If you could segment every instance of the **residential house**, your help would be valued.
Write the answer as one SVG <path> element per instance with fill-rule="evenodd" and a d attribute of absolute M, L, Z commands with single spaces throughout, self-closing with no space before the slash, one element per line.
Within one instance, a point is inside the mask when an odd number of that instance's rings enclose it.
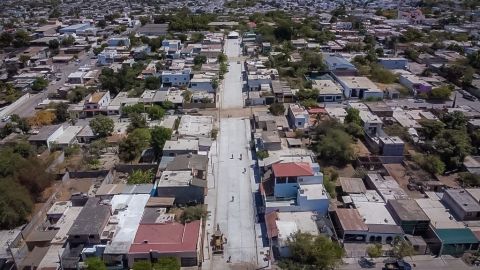
<path fill-rule="evenodd" d="M 64 129 L 62 125 L 52 125 L 48 126 L 45 126 L 40 129 L 35 135 L 35 133 L 28 138 L 29 143 L 36 145 L 38 147 L 43 146 L 45 146 L 49 149 L 57 138 L 64 132 Z"/>
<path fill-rule="evenodd" d="M 90 197 L 81 211 L 70 229 L 67 234 L 68 236 L 68 240 L 71 245 L 86 244 L 99 244 L 101 240 L 103 230 L 107 224 L 109 219 L 111 215 L 110 207 L 102 202 L 99 198 Z"/>
<path fill-rule="evenodd" d="M 480 220 L 480 204 L 476 199 L 463 189 L 447 189 L 444 193 L 442 198 L 442 202 L 447 206 L 455 217 L 459 220 Z"/>
<path fill-rule="evenodd" d="M 337 80 L 342 86 L 344 90 L 344 94 L 346 98 L 351 98 L 366 99 L 370 98 L 379 99 L 383 99 L 384 95 L 383 91 L 378 88 L 371 80 L 366 77 L 339 76 L 338 75 Z"/>
<path fill-rule="evenodd" d="M 175 197 L 175 203 L 178 204 L 183 205 L 191 203 L 204 203 L 204 196 L 206 195 L 207 181 L 194 176 L 190 170 L 178 171 L 172 171 L 168 170 L 162 172 L 160 179 L 157 181 L 156 192 L 158 197 Z"/>
<path fill-rule="evenodd" d="M 163 148 L 163 156 L 174 156 L 186 154 L 197 154 L 199 149 L 198 140 L 194 139 L 180 139 L 176 140 L 167 140 Z"/>
<path fill-rule="evenodd" d="M 341 102 L 343 98 L 343 92 L 340 86 L 335 83 L 334 81 L 330 80 L 312 80 L 312 89 L 315 89 L 319 91 L 319 94 L 317 100 L 319 102 Z"/>
<path fill-rule="evenodd" d="M 162 80 L 162 84 L 165 86 L 188 86 L 190 82 L 191 76 L 191 69 L 188 68 L 181 71 L 162 71 L 161 76 Z"/>
<path fill-rule="evenodd" d="M 290 104 L 288 110 L 287 117 L 293 129 L 306 129 L 310 126 L 309 119 L 309 115 L 306 109 L 302 106 L 298 104 Z"/>
<path fill-rule="evenodd" d="M 263 195 L 266 201 L 266 211 L 295 211 L 316 211 L 322 216 L 326 214 L 328 207 L 329 197 L 323 185 L 323 176 L 317 163 L 310 163 L 305 160 L 305 162 L 294 162 L 276 163 L 272 165 L 271 171 L 267 171 L 266 180 L 262 185 Z"/>
<path fill-rule="evenodd" d="M 399 199 L 397 200 L 388 200 L 387 205 L 387 209 L 389 210 L 397 224 L 401 226 L 403 231 L 407 234 L 414 235 L 423 235 L 429 229 L 430 220 L 426 214 L 423 211 L 415 200 L 407 199 Z"/>
<path fill-rule="evenodd" d="M 97 92 L 90 94 L 85 98 L 83 106 L 83 113 L 87 116 L 94 116 L 106 111 L 107 107 L 111 100 L 110 93 L 111 92 L 108 91 L 104 92 Z"/>
<path fill-rule="evenodd" d="M 401 84 L 406 87 L 415 95 L 423 93 L 427 93 L 431 91 L 432 89 L 432 85 L 416 75 L 412 74 L 407 74 L 409 75 L 400 75 L 399 80 L 400 84 Z"/>
<path fill-rule="evenodd" d="M 356 76 L 358 71 L 354 65 L 344 58 L 338 55 L 332 54 L 327 54 L 329 55 L 324 55 L 324 59 L 325 63 L 327 66 L 328 70 L 337 76 Z"/>
<path fill-rule="evenodd" d="M 131 43 L 130 44 L 130 39 L 127 37 L 112 37 L 114 38 L 109 38 L 107 41 L 107 45 L 110 47 L 130 47 Z"/>
<path fill-rule="evenodd" d="M 408 60 L 405 58 L 393 58 L 389 57 L 387 58 L 379 58 L 378 60 L 379 64 L 385 68 L 385 69 L 394 70 L 404 70 L 406 69 L 408 64 Z"/>
<path fill-rule="evenodd" d="M 200 262 L 201 258 L 202 240 L 202 232 L 201 219 L 183 224 L 175 222 L 156 223 L 140 224 L 138 228 L 133 242 L 130 247 L 128 255 L 128 264 L 131 268 L 134 262 L 141 260 L 145 260 L 153 262 L 157 261 L 160 257 L 172 256 L 178 258 L 182 267 L 197 266 Z"/>

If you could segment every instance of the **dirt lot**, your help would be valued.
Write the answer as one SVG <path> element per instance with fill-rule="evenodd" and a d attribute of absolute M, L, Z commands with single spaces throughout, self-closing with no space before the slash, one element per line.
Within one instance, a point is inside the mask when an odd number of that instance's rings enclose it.
<path fill-rule="evenodd" d="M 422 198 L 423 196 L 422 192 L 416 191 L 412 191 L 407 188 L 409 181 L 410 176 L 408 175 L 407 170 L 402 164 L 384 164 L 384 166 L 387 170 L 390 175 L 397 181 L 402 189 L 412 198 Z"/>

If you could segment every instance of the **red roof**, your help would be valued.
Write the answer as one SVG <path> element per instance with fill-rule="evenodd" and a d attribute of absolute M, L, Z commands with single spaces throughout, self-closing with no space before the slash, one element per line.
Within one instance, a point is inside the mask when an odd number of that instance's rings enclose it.
<path fill-rule="evenodd" d="M 278 215 L 276 211 L 274 211 L 267 214 L 265 214 L 265 218 L 267 230 L 267 234 L 270 239 L 271 239 L 278 236 L 279 232 L 276 222 L 278 219 Z"/>
<path fill-rule="evenodd" d="M 277 177 L 284 177 L 305 176 L 313 176 L 314 174 L 312 169 L 309 163 L 305 162 L 290 162 L 288 163 L 277 163 L 272 165 L 273 172 L 276 178 Z"/>
<path fill-rule="evenodd" d="M 324 108 L 316 107 L 318 108 L 312 108 L 308 109 L 308 113 L 311 114 L 324 114 L 326 113 L 326 109 Z"/>
<path fill-rule="evenodd" d="M 184 225 L 180 223 L 152 224 L 140 224 L 137 231 L 135 238 L 130 248 L 129 253 L 149 253 L 150 251 L 154 251 L 160 253 L 192 252 L 196 252 L 197 248 L 197 243 L 200 236 L 200 229 L 201 223 L 198 219 L 197 221 L 193 221 Z"/>

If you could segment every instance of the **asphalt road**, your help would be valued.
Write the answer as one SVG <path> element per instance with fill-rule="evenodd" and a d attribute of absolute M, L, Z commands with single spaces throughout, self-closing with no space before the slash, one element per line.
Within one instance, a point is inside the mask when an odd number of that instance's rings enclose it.
<path fill-rule="evenodd" d="M 68 64 L 54 64 L 55 68 L 55 72 L 61 73 L 61 79 L 55 82 L 54 84 L 50 83 L 46 90 L 45 90 L 40 93 L 34 94 L 30 98 L 17 108 L 16 108 L 12 114 L 17 114 L 22 117 L 29 117 L 34 115 L 35 111 L 35 107 L 43 100 L 47 98 L 49 93 L 55 93 L 67 80 L 69 74 L 76 71 L 81 67 L 88 64 L 91 64 L 92 60 L 87 52 L 79 56 L 80 62 L 72 62 Z"/>

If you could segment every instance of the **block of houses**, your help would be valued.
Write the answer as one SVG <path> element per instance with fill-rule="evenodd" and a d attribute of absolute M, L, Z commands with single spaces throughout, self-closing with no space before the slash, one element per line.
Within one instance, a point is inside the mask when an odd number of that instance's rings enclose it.
<path fill-rule="evenodd" d="M 348 98 L 369 99 L 367 98 L 383 99 L 384 95 L 383 91 L 378 88 L 371 80 L 366 77 L 344 76 L 338 76 L 337 79 L 342 86 L 344 90 L 344 96 Z"/>
<path fill-rule="evenodd" d="M 429 228 L 430 220 L 420 207 L 416 201 L 411 199 L 401 199 L 397 200 L 388 200 L 387 204 L 387 208 L 390 212 L 395 220 L 397 224 L 401 226 L 403 231 L 407 234 L 414 235 L 422 235 L 427 232 Z"/>
<path fill-rule="evenodd" d="M 261 89 L 261 85 L 265 84 L 270 85 L 272 81 L 272 79 L 270 75 L 268 74 L 249 74 L 247 77 L 247 82 L 249 90 L 250 91 L 260 91 Z"/>
<path fill-rule="evenodd" d="M 82 85 L 85 83 L 84 78 L 87 73 L 88 72 L 81 71 L 77 71 L 68 75 L 67 79 L 67 83 L 75 85 Z"/>
<path fill-rule="evenodd" d="M 266 201 L 266 207 L 267 211 L 294 211 L 316 211 L 322 216 L 326 214 L 328 207 L 329 197 L 323 185 L 323 175 L 320 171 L 318 164 L 306 162 L 287 162 L 283 163 L 276 163 L 272 165 L 271 171 L 267 171 L 267 180 L 263 184 L 263 195 Z"/>
<path fill-rule="evenodd" d="M 194 91 L 206 91 L 210 93 L 215 92 L 214 83 L 215 78 L 216 80 L 216 75 L 212 73 L 205 73 L 203 74 L 194 74 L 190 81 L 189 90 Z"/>
<path fill-rule="evenodd" d="M 343 92 L 340 86 L 333 81 L 331 80 L 312 80 L 312 89 L 315 89 L 319 91 L 319 93 L 317 101 L 320 102 L 338 102 L 342 101 L 343 97 Z"/>
<path fill-rule="evenodd" d="M 194 139 L 180 139 L 176 140 L 167 140 L 165 143 L 163 150 L 163 156 L 174 156 L 186 154 L 197 154 L 199 149 L 199 147 L 198 140 Z"/>
<path fill-rule="evenodd" d="M 113 64 L 118 57 L 119 55 L 117 50 L 115 49 L 109 49 L 105 48 L 102 52 L 98 54 L 97 59 L 97 64 L 103 66 Z"/>
<path fill-rule="evenodd" d="M 307 110 L 302 106 L 298 104 L 290 104 L 288 109 L 287 116 L 288 120 L 290 124 L 293 129 L 304 129 L 309 128 L 310 125 L 309 120 L 309 115 Z"/>
<path fill-rule="evenodd" d="M 420 77 L 416 75 L 412 74 L 407 74 L 409 75 L 400 75 L 399 80 L 400 84 L 401 84 L 411 91 L 414 95 L 431 92 L 430 91 L 432 90 L 432 85 Z"/>
<path fill-rule="evenodd" d="M 446 205 L 455 217 L 459 220 L 480 220 L 480 205 L 476 199 L 468 192 L 464 189 L 446 189 L 442 198 L 442 202 Z"/>
<path fill-rule="evenodd" d="M 103 260 L 106 264 L 113 265 L 121 265 L 124 267 L 128 267 L 127 263 L 127 256 L 131 245 L 135 237 L 135 233 L 138 228 L 143 215 L 144 209 L 150 197 L 150 194 L 120 194 L 118 195 L 114 195 L 110 201 L 112 215 L 103 233 L 102 232 L 104 241 L 108 241 L 103 252 Z"/>
<path fill-rule="evenodd" d="M 404 234 L 400 226 L 398 226 L 387 209 L 385 202 L 378 192 L 374 190 L 367 190 L 367 192 L 363 194 L 350 194 L 349 196 L 353 204 L 360 215 L 363 221 L 368 227 L 368 233 L 366 237 L 367 242 L 374 243 L 392 243 L 396 237 L 403 237 Z"/>
<path fill-rule="evenodd" d="M 83 114 L 87 116 L 88 117 L 94 116 L 107 111 L 107 107 L 110 103 L 111 99 L 109 90 L 105 92 L 96 92 L 88 95 L 85 99 L 83 105 Z"/>
<path fill-rule="evenodd" d="M 128 258 L 128 264 L 131 268 L 134 262 L 140 260 L 145 260 L 153 262 L 162 257 L 171 256 L 178 258 L 182 267 L 197 266 L 201 259 L 202 239 L 202 228 L 200 219 L 183 224 L 175 222 L 156 223 L 140 224 L 137 231 L 133 242 L 129 249 Z"/>
<path fill-rule="evenodd" d="M 45 126 L 41 128 L 40 129 L 36 134 L 31 135 L 28 139 L 29 143 L 30 143 L 37 146 L 38 147 L 45 146 L 49 149 L 57 138 L 64 132 L 64 129 L 62 125 L 51 125 L 49 126 Z"/>
<path fill-rule="evenodd" d="M 378 61 L 380 65 L 386 69 L 393 70 L 404 70 L 407 68 L 408 64 L 408 60 L 405 58 L 395 58 L 387 57 L 389 58 L 384 57 L 386 58 L 378 58 Z"/>
<path fill-rule="evenodd" d="M 209 116 L 203 116 L 183 115 L 180 122 L 178 129 L 178 133 L 180 137 L 187 138 L 198 138 L 203 137 L 210 138 L 213 127 L 213 117 Z"/>
<path fill-rule="evenodd" d="M 329 55 L 324 55 L 324 59 L 325 63 L 327 66 L 328 70 L 337 76 L 356 76 L 358 72 L 355 66 L 346 59 L 338 55 L 332 54 L 327 54 Z"/>
<path fill-rule="evenodd" d="M 130 47 L 130 39 L 127 37 L 112 37 L 107 40 L 107 45 L 110 47 Z"/>
<path fill-rule="evenodd" d="M 187 170 L 183 171 L 172 171 L 168 170 L 162 172 L 161 178 L 157 181 L 156 191 L 157 197 L 175 197 L 175 204 L 185 205 L 191 203 L 203 203 L 205 195 L 206 195 L 207 181 L 196 177 L 191 173 L 193 172 Z"/>
<path fill-rule="evenodd" d="M 299 231 L 310 234 L 315 236 L 321 234 L 316 221 L 317 217 L 318 218 L 316 214 L 310 211 L 300 212 L 283 212 L 273 211 L 265 215 L 265 221 L 267 229 L 267 234 L 272 250 L 273 254 L 283 257 L 287 257 L 292 256 L 288 246 L 288 241 L 289 237 Z"/>
<path fill-rule="evenodd" d="M 84 245 L 100 244 L 103 230 L 107 224 L 111 214 L 109 205 L 105 204 L 98 198 L 90 197 L 76 219 L 74 223 L 68 232 L 68 241 L 73 245 L 85 244 Z"/>
<path fill-rule="evenodd" d="M 169 71 L 171 70 L 162 71 L 161 76 L 162 80 L 162 84 L 165 86 L 188 86 L 190 82 L 191 76 L 191 69 L 188 69 L 188 68 L 181 71 Z"/>

